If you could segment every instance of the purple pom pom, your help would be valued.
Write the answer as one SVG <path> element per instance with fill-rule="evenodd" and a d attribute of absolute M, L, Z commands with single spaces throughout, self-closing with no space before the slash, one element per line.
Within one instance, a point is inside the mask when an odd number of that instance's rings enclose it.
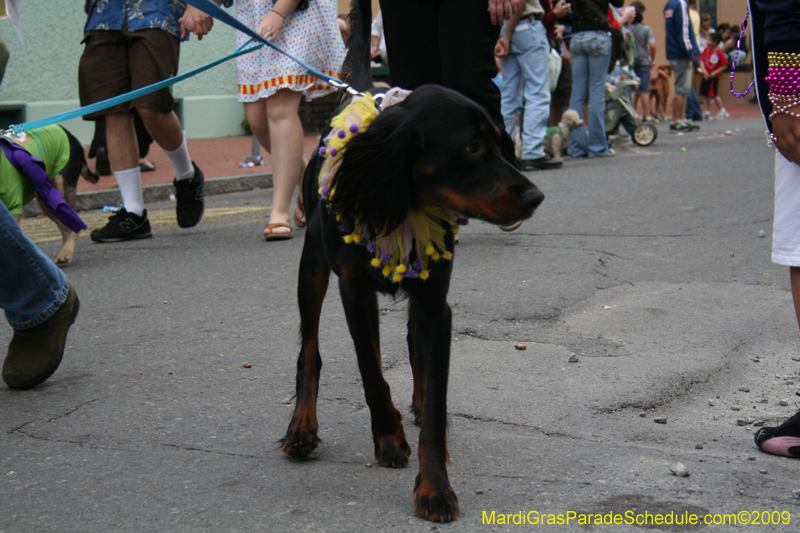
<path fill-rule="evenodd" d="M 375 242 L 371 241 L 367 243 L 366 247 L 368 251 L 373 252 L 375 251 L 377 247 Z"/>
<path fill-rule="evenodd" d="M 457 220 L 457 224 L 460 225 L 465 226 L 467 225 L 469 221 L 467 218 L 463 217 L 459 217 Z"/>
<path fill-rule="evenodd" d="M 330 191 L 331 190 L 327 187 L 323 187 L 322 190 L 322 195 L 326 197 L 327 197 Z"/>
<path fill-rule="evenodd" d="M 390 262 L 392 259 L 392 254 L 386 253 L 380 255 L 380 257 L 383 262 Z"/>
<path fill-rule="evenodd" d="M 418 270 L 422 270 L 424 266 L 422 261 L 418 259 L 414 261 L 413 266 L 414 269 L 420 271 Z"/>
<path fill-rule="evenodd" d="M 344 139 L 346 137 L 346 133 L 344 130 L 340 130 L 337 134 L 337 135 L 340 139 Z"/>
<path fill-rule="evenodd" d="M 347 224 L 346 223 L 342 223 L 341 225 L 340 223 L 339 230 L 342 232 L 348 232 L 349 228 Z"/>
<path fill-rule="evenodd" d="M 358 132 L 359 130 L 359 129 L 358 125 L 354 124 L 351 124 L 349 128 L 349 131 L 354 134 Z"/>
<path fill-rule="evenodd" d="M 324 146 L 319 148 L 319 153 L 321 156 L 325 156 L 327 151 L 326 147 Z"/>
<path fill-rule="evenodd" d="M 330 153 L 329 151 L 330 156 L 334 157 L 336 156 L 338 152 L 335 148 L 331 148 Z"/>

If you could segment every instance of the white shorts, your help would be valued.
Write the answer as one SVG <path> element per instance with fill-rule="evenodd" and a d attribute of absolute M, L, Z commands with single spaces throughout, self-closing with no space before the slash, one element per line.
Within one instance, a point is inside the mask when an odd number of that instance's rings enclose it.
<path fill-rule="evenodd" d="M 772 253 L 772 261 L 777 264 L 787 266 L 800 266 L 800 165 L 790 162 L 776 151 L 775 174 L 775 200 Z"/>

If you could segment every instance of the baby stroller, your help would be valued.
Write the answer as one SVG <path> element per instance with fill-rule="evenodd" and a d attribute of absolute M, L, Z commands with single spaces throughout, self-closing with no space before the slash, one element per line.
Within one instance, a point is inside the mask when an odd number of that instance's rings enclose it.
<path fill-rule="evenodd" d="M 635 143 L 640 146 L 649 146 L 657 139 L 658 131 L 654 124 L 642 122 L 635 110 L 629 96 L 630 88 L 639 85 L 637 81 L 629 79 L 618 80 L 616 87 L 606 82 L 605 97 L 605 130 L 607 135 L 615 131 L 622 125 Z"/>

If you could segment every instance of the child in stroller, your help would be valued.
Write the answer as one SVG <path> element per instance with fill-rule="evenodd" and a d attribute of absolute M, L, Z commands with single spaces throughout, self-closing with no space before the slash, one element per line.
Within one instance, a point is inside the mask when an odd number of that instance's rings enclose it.
<path fill-rule="evenodd" d="M 638 87 L 640 81 L 633 72 L 618 63 L 607 77 L 606 82 L 605 99 L 606 103 L 605 112 L 605 130 L 607 135 L 616 131 L 622 125 L 635 144 L 642 146 L 648 146 L 656 140 L 658 131 L 653 124 L 642 122 L 632 104 L 631 92 L 634 87 Z"/>

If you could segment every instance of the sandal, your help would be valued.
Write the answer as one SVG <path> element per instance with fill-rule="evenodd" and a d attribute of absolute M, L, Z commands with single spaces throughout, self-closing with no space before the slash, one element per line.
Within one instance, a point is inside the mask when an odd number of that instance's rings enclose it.
<path fill-rule="evenodd" d="M 754 437 L 755 443 L 762 451 L 776 455 L 796 458 L 800 458 L 800 411 L 787 420 L 782 424 L 776 427 L 762 427 L 755 433 Z"/>
<path fill-rule="evenodd" d="M 281 222 L 275 223 L 268 223 L 265 229 L 265 240 L 268 241 L 287 240 L 293 238 L 293 230 L 291 226 L 287 223 Z M 288 232 L 275 233 L 275 228 L 288 228 Z M 266 233 L 267 229 L 270 233 Z"/>
<path fill-rule="evenodd" d="M 307 222 L 305 216 L 305 212 L 302 194 L 298 195 L 296 208 L 294 214 L 294 222 L 297 227 L 302 228 L 306 226 Z"/>
<path fill-rule="evenodd" d="M 144 162 L 140 162 L 139 164 L 140 172 L 148 172 L 157 170 L 157 166 L 156 163 L 145 160 Z"/>

